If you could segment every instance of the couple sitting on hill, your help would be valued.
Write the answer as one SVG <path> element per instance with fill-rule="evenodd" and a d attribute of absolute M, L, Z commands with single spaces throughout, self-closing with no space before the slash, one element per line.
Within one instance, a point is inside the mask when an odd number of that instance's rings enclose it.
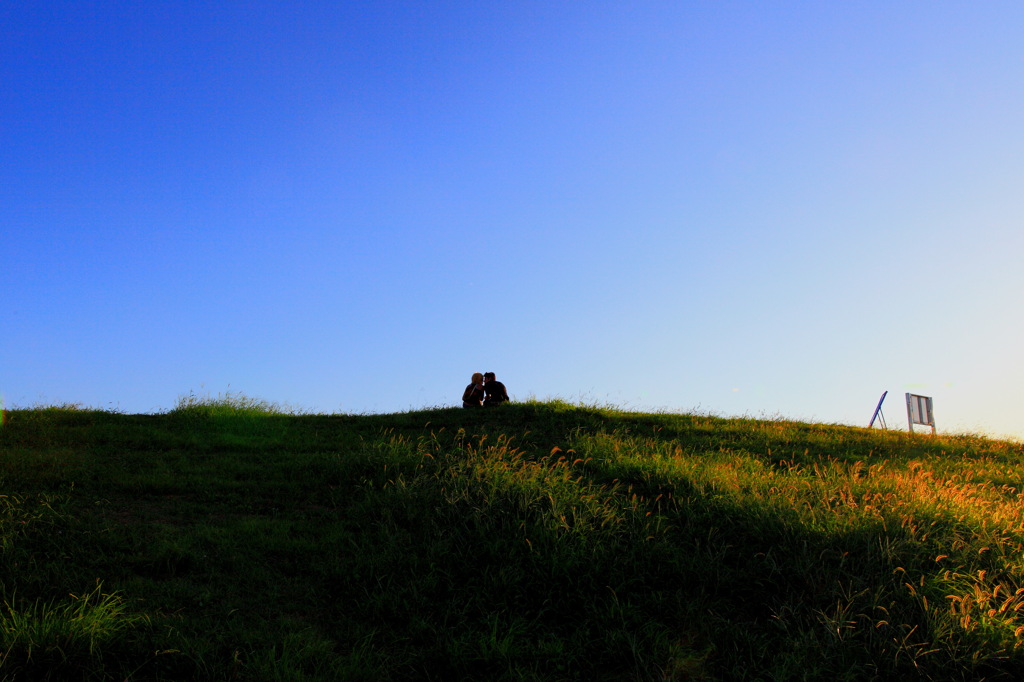
<path fill-rule="evenodd" d="M 484 374 L 476 373 L 472 375 L 471 382 L 466 388 L 463 395 L 463 408 L 471 408 L 485 406 L 495 406 L 510 401 L 504 384 L 496 380 L 494 372 L 488 372 Z"/>

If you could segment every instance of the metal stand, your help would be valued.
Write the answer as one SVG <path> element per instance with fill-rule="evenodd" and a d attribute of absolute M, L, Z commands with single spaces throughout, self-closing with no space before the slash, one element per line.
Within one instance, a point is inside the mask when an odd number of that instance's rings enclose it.
<path fill-rule="evenodd" d="M 887 429 L 887 425 L 883 414 L 882 413 L 882 404 L 886 397 L 888 392 L 885 391 L 878 402 L 872 418 L 869 424 L 869 428 L 872 428 L 876 420 L 879 419 L 883 429 Z"/>

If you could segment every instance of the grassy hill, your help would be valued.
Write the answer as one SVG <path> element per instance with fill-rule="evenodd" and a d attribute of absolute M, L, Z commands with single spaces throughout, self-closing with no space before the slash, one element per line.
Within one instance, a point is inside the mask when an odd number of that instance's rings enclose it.
<path fill-rule="evenodd" d="M 64 407 L 8 411 L 0 437 L 0 680 L 723 680 L 1018 679 L 1024 675 L 1024 463 L 1024 445 L 967 436 L 942 437 L 824 425 L 669 414 L 642 414 L 556 402 L 516 404 L 483 411 L 449 409 L 367 416 L 289 414 L 256 400 L 232 396 L 221 400 L 186 399 L 165 415 L 129 415 Z"/>

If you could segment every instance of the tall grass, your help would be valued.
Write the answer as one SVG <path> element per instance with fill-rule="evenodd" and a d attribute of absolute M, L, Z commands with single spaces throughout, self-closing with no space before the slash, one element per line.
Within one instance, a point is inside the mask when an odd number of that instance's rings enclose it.
<path fill-rule="evenodd" d="M 123 632 L 148 621 L 146 615 L 130 612 L 123 599 L 115 593 L 106 594 L 102 592 L 102 584 L 98 582 L 92 591 L 78 595 L 71 595 L 64 602 L 36 602 L 18 606 L 6 601 L 0 607 L 0 647 L 3 651 L 2 665 L 6 668 L 15 667 L 58 668 L 80 663 L 82 659 L 100 660 L 104 648 Z"/>
<path fill-rule="evenodd" d="M 215 397 L 198 396 L 193 393 L 179 398 L 176 405 L 168 414 L 174 423 L 192 439 L 192 445 L 222 447 L 253 445 L 257 447 L 264 445 L 267 438 L 282 438 L 286 431 L 286 417 L 298 414 L 275 403 L 230 392 Z"/>
<path fill-rule="evenodd" d="M 40 671 L 87 679 L 387 680 L 1012 679 L 1024 674 L 1023 445 L 971 437 L 934 437 L 774 420 L 727 420 L 708 416 L 630 413 L 605 406 L 534 402 L 478 411 L 439 408 L 396 415 L 302 415 L 247 397 L 188 398 L 164 416 L 120 415 L 91 411 L 13 411 L 0 437 L 0 576 L 10 650 L 0 674 L 14 675 L 30 661 Z M 92 640 L 60 630 L 85 610 L 109 626 Z M 115 588 L 103 596 L 96 579 Z"/>

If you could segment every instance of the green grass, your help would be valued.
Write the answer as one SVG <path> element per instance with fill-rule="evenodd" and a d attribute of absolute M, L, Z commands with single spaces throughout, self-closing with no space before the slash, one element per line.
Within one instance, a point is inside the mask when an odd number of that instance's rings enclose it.
<path fill-rule="evenodd" d="M 127 415 L 67 406 L 8 411 L 0 440 L 0 680 L 756 680 L 1019 679 L 1024 673 L 1024 445 L 970 436 L 942 437 L 775 420 L 725 419 L 699 415 L 643 414 L 555 401 L 515 404 L 492 410 L 434 409 L 390 415 L 309 415 L 241 395 L 187 399 L 165 415 Z"/>

